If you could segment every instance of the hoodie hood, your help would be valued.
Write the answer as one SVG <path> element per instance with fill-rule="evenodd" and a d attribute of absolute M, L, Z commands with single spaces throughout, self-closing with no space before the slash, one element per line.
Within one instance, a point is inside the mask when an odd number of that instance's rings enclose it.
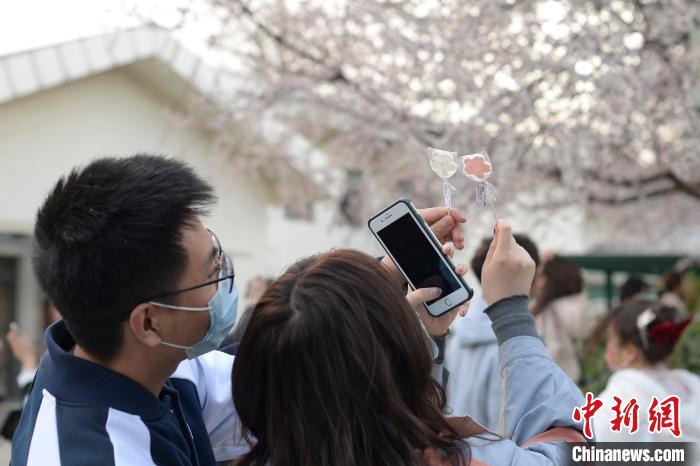
<path fill-rule="evenodd" d="M 584 293 L 580 293 L 559 298 L 554 300 L 535 316 L 536 325 L 546 344 L 551 344 L 551 339 L 572 338 L 579 342 L 587 338 L 595 326 L 597 320 L 591 302 Z"/>
<path fill-rule="evenodd" d="M 490 320 L 484 311 L 488 306 L 481 296 L 471 304 L 466 316 L 462 319 L 458 321 L 454 331 L 454 336 L 457 340 L 460 347 L 470 347 L 493 344 L 497 344 L 496 337 L 492 329 Z"/>
<path fill-rule="evenodd" d="M 591 303 L 585 293 L 580 293 L 557 298 L 549 303 L 542 312 L 546 312 L 552 309 L 561 309 L 569 313 L 582 312 L 586 311 L 587 309 L 591 307 Z"/>

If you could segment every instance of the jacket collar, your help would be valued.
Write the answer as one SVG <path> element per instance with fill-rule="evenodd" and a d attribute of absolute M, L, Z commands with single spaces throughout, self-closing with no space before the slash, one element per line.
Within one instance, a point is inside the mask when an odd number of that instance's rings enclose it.
<path fill-rule="evenodd" d="M 146 418 L 158 417 L 166 413 L 167 409 L 161 401 L 139 383 L 104 366 L 75 356 L 71 353 L 75 343 L 63 320 L 59 320 L 48 328 L 45 336 L 47 351 L 41 362 L 37 377 L 41 379 L 43 386 L 57 399 L 80 404 L 109 407 Z M 168 393 L 177 392 L 167 384 L 162 391 Z"/>

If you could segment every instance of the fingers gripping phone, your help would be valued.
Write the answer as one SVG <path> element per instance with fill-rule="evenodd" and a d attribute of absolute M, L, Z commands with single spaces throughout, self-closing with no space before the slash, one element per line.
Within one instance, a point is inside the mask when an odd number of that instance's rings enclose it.
<path fill-rule="evenodd" d="M 374 235 L 413 289 L 435 287 L 443 289 L 441 296 L 424 304 L 428 313 L 437 317 L 473 298 L 473 291 L 457 273 L 451 260 L 443 254 L 441 246 L 437 239 L 409 200 L 400 199 L 370 219 L 368 225 Z"/>

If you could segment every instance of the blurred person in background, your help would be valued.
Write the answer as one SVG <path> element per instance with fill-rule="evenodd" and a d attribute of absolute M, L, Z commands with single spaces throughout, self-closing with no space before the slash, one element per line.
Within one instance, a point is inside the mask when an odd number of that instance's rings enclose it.
<path fill-rule="evenodd" d="M 593 418 L 596 440 L 602 442 L 621 442 L 625 441 L 648 442 L 662 442 L 673 441 L 696 442 L 700 440 L 700 377 L 684 369 L 669 369 L 665 362 L 672 352 L 683 331 L 690 322 L 690 318 L 684 318 L 676 308 L 649 300 L 632 300 L 624 303 L 612 310 L 606 319 L 607 337 L 605 362 L 613 373 L 608 381 L 606 388 L 598 395 L 605 408 L 615 406 L 615 396 L 622 400 L 623 405 L 633 398 L 638 401 L 640 414 L 639 430 L 633 434 L 623 427 L 620 432 L 612 432 L 610 424 L 614 415 L 613 409 L 600 409 Z M 662 400 L 671 395 L 680 396 L 680 422 L 682 436 L 679 440 L 666 430 L 651 434 L 645 422 L 646 412 L 654 397 Z"/>
<path fill-rule="evenodd" d="M 7 342 L 13 357 L 20 363 L 20 371 L 15 379 L 22 399 L 19 407 L 10 411 L 2 423 L 0 430 L 0 435 L 8 440 L 12 440 L 21 416 L 22 409 L 36 374 L 40 359 L 45 350 L 44 346 L 36 342 L 19 327 L 17 323 L 12 322 L 6 337 Z M 56 321 L 60 319 L 60 315 L 55 307 L 47 301 L 43 308 L 43 326 L 44 330 Z"/>
<path fill-rule="evenodd" d="M 539 333 L 553 358 L 570 378 L 576 382 L 580 381 L 582 373 L 580 359 L 580 353 L 583 343 L 595 326 L 596 320 L 591 303 L 584 293 L 584 283 L 580 270 L 576 264 L 555 254 L 551 259 L 543 263 L 535 280 L 535 299 L 531 310 Z"/>
<path fill-rule="evenodd" d="M 455 323 L 447 344 L 445 354 L 445 367 L 449 373 L 446 389 L 448 403 L 448 413 L 452 415 L 468 415 L 492 432 L 497 432 L 499 428 L 500 394 L 500 381 L 497 338 L 491 327 L 491 321 L 483 311 L 489 306 L 482 294 L 473 301 L 466 316 Z M 475 252 L 470 265 L 481 285 L 482 279 L 482 270 L 492 238 L 484 238 Z M 525 249 L 537 266 L 539 262 L 539 254 L 537 246 L 526 234 L 514 234 L 515 242 Z"/>
<path fill-rule="evenodd" d="M 6 339 L 13 356 L 20 364 L 20 372 L 17 377 L 17 383 L 20 390 L 26 390 L 33 380 L 41 357 L 45 350 L 44 345 L 36 342 L 31 338 L 15 322 L 11 322 L 9 331 L 6 335 Z M 47 301 L 43 308 L 43 330 L 45 330 L 52 324 L 60 319 L 60 315 L 55 307 Z"/>
<path fill-rule="evenodd" d="M 660 299 L 661 302 L 667 305 L 676 308 L 684 317 L 688 313 L 685 301 L 689 292 L 689 284 L 682 272 L 675 270 L 669 270 L 662 276 L 662 293 Z"/>
<path fill-rule="evenodd" d="M 649 291 L 649 285 L 640 275 L 630 275 L 622 285 L 619 291 L 619 298 L 621 304 L 629 300 L 641 298 Z"/>

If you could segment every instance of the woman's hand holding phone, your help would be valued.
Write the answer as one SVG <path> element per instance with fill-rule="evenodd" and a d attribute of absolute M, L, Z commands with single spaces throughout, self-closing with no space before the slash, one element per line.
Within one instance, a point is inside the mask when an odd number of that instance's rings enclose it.
<path fill-rule="evenodd" d="M 500 219 L 496 224 L 494 238 L 490 246 L 482 271 L 482 287 L 484 298 L 488 303 L 492 304 L 509 297 L 520 295 L 528 295 L 535 272 L 535 263 L 526 251 L 514 239 L 510 225 Z M 435 317 L 429 314 L 421 304 L 435 298 L 434 289 L 427 288 L 413 291 L 407 297 L 417 312 L 431 335 L 438 336 L 445 334 L 458 313 L 464 317 L 469 305 L 464 305 L 439 317 Z M 454 254 L 454 249 L 448 244 L 443 246 L 443 252 L 451 258 Z M 463 275 L 467 272 L 467 265 L 460 264 L 455 267 L 458 274 Z"/>
<path fill-rule="evenodd" d="M 467 219 L 465 215 L 457 209 L 444 207 L 432 207 L 434 208 L 420 209 L 417 211 L 433 232 L 441 244 L 452 242 L 457 250 L 462 250 L 464 247 L 464 234 L 463 227 Z"/>
<path fill-rule="evenodd" d="M 417 209 L 419 214 L 441 244 L 443 253 L 452 259 L 456 249 L 464 249 L 464 234 L 463 227 L 467 220 L 465 215 L 457 209 L 444 207 L 433 207 L 425 209 Z M 441 295 L 443 290 L 435 288 L 421 288 L 408 293 L 407 298 L 412 306 L 416 311 L 429 333 L 433 336 L 441 336 L 445 334 L 457 315 L 466 316 L 468 302 L 438 317 L 429 314 L 423 305 Z M 390 271 L 401 276 L 393 261 L 386 255 L 382 260 L 382 264 Z M 457 264 L 455 268 L 456 273 L 462 276 L 468 272 L 467 264 Z"/>
<path fill-rule="evenodd" d="M 444 246 L 450 241 L 458 251 L 464 249 L 464 234 L 463 227 L 467 220 L 465 215 L 459 209 L 443 207 L 431 207 L 433 208 L 417 209 L 420 215 L 439 241 Z M 402 276 L 389 256 L 384 256 L 381 262 L 387 269 L 398 276 Z"/>
<path fill-rule="evenodd" d="M 431 301 L 442 294 L 442 290 L 438 288 L 421 288 L 407 293 L 407 299 L 419 316 L 424 325 L 431 336 L 441 336 L 446 333 L 457 315 L 465 316 L 468 309 L 469 302 L 466 303 L 438 317 L 431 315 L 422 304 Z M 456 248 L 449 243 L 442 246 L 443 253 L 452 259 Z M 455 269 L 456 273 L 462 276 L 467 273 L 468 269 L 467 264 L 456 264 Z"/>
<path fill-rule="evenodd" d="M 528 295 L 535 272 L 535 263 L 526 251 L 517 243 L 513 237 L 510 225 L 500 219 L 496 224 L 494 238 L 489 248 L 482 272 L 482 289 L 484 298 L 490 305 L 509 297 L 520 295 Z"/>
<path fill-rule="evenodd" d="M 417 212 L 430 229 L 441 246 L 443 254 L 452 259 L 456 249 L 464 249 L 464 234 L 463 227 L 467 220 L 465 215 L 457 209 L 444 207 L 433 207 L 425 209 L 417 209 Z M 452 292 L 448 290 L 442 290 L 438 288 L 420 288 L 408 293 L 407 298 L 409 302 L 416 311 L 429 333 L 433 336 L 440 336 L 444 335 L 457 315 L 465 316 L 468 308 L 468 302 L 436 317 L 428 312 L 423 304 L 429 302 L 442 295 L 444 291 Z M 385 256 L 381 262 L 389 271 L 403 278 L 403 276 L 389 256 Z M 469 269 L 465 264 L 457 264 L 454 271 L 461 276 L 465 275 Z"/>

